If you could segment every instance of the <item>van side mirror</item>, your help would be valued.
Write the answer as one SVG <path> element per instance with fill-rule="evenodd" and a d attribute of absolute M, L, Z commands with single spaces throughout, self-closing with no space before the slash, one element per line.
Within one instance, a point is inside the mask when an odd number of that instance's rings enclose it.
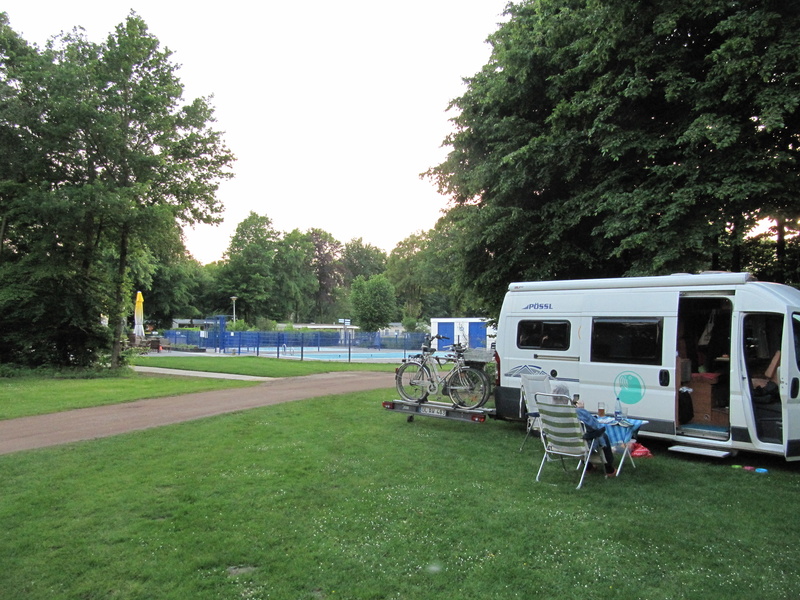
<path fill-rule="evenodd" d="M 659 372 L 659 384 L 663 387 L 669 386 L 670 382 L 670 375 L 668 370 L 664 369 Z"/>

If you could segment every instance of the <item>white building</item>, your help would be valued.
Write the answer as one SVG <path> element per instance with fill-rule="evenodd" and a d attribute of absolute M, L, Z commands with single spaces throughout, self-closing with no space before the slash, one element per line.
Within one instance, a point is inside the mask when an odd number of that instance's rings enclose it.
<path fill-rule="evenodd" d="M 461 343 L 472 349 L 490 349 L 496 335 L 496 328 L 487 325 L 487 320 L 483 318 L 433 318 L 431 322 L 431 336 L 441 335 L 450 339 L 446 340 L 437 340 L 437 349 L 442 350 L 448 348 L 455 343 Z"/>

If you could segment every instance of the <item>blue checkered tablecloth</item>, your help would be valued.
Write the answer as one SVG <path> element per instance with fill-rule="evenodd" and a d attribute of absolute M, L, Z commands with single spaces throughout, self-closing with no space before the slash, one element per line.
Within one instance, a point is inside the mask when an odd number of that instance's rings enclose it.
<path fill-rule="evenodd" d="M 605 426 L 607 434 L 611 443 L 612 447 L 616 448 L 626 446 L 642 425 L 648 422 L 647 421 L 630 418 L 622 420 L 622 423 L 630 424 L 630 426 L 624 426 L 612 417 L 598 417 L 598 422 Z"/>

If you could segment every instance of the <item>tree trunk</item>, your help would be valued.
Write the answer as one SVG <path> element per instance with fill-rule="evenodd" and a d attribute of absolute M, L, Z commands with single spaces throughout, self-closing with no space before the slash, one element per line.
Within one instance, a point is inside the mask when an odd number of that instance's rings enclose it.
<path fill-rule="evenodd" d="M 781 217 L 776 219 L 776 265 L 774 279 L 775 283 L 785 283 L 787 270 L 786 259 L 786 223 L 785 219 Z"/>
<path fill-rule="evenodd" d="M 737 273 L 742 271 L 742 241 L 740 233 L 742 229 L 737 219 L 732 224 L 730 236 L 731 248 L 730 261 L 729 270 Z"/>
<path fill-rule="evenodd" d="M 127 259 L 129 240 L 129 230 L 127 224 L 122 228 L 119 249 L 119 259 L 114 298 L 114 310 L 111 318 L 113 319 L 114 335 L 111 359 L 111 368 L 118 368 L 120 365 L 120 359 L 122 347 L 123 322 L 124 314 L 124 305 L 125 277 L 127 269 Z"/>
<path fill-rule="evenodd" d="M 3 252 L 4 246 L 4 238 L 7 221 L 7 217 L 5 214 L 0 221 L 0 254 L 4 253 Z"/>

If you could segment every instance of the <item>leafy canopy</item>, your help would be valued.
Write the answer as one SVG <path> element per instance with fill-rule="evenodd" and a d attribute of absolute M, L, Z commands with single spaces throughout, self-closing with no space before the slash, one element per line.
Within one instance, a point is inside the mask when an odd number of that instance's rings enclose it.
<path fill-rule="evenodd" d="M 6 159 L 0 169 L 0 310 L 8 318 L 0 336 L 0 359 L 26 363 L 90 364 L 112 343 L 111 363 L 119 363 L 124 318 L 132 312 L 133 280 L 150 280 L 156 268 L 151 264 L 166 240 L 173 238 L 179 223 L 216 222 L 222 207 L 215 195 L 220 181 L 231 176 L 229 168 L 234 159 L 213 127 L 213 110 L 205 98 L 182 104 L 182 89 L 170 51 L 161 47 L 142 19 L 132 12 L 101 44 L 90 43 L 78 30 L 52 39 L 43 51 L 28 44 L 10 28 L 6 14 L 0 14 L 0 149 Z M 108 315 L 112 331 L 100 327 L 101 315 Z"/>
<path fill-rule="evenodd" d="M 384 274 L 379 274 L 366 279 L 361 274 L 353 281 L 351 289 L 351 301 L 355 323 L 360 326 L 362 331 L 373 332 L 385 327 L 390 323 L 396 312 L 395 297 L 395 289 Z"/>
<path fill-rule="evenodd" d="M 772 216 L 790 224 L 800 213 L 800 180 L 797 175 L 800 89 L 800 11 L 795 3 L 772 0 L 669 0 L 657 3 L 626 0 L 534 0 L 508 5 L 509 20 L 489 38 L 494 51 L 488 64 L 468 81 L 467 93 L 453 101 L 455 132 L 444 141 L 452 148 L 445 162 L 427 172 L 460 209 L 455 221 L 463 233 L 465 278 L 496 309 L 509 282 L 516 280 L 655 274 L 711 268 L 741 269 L 744 241 L 759 219 Z"/>

